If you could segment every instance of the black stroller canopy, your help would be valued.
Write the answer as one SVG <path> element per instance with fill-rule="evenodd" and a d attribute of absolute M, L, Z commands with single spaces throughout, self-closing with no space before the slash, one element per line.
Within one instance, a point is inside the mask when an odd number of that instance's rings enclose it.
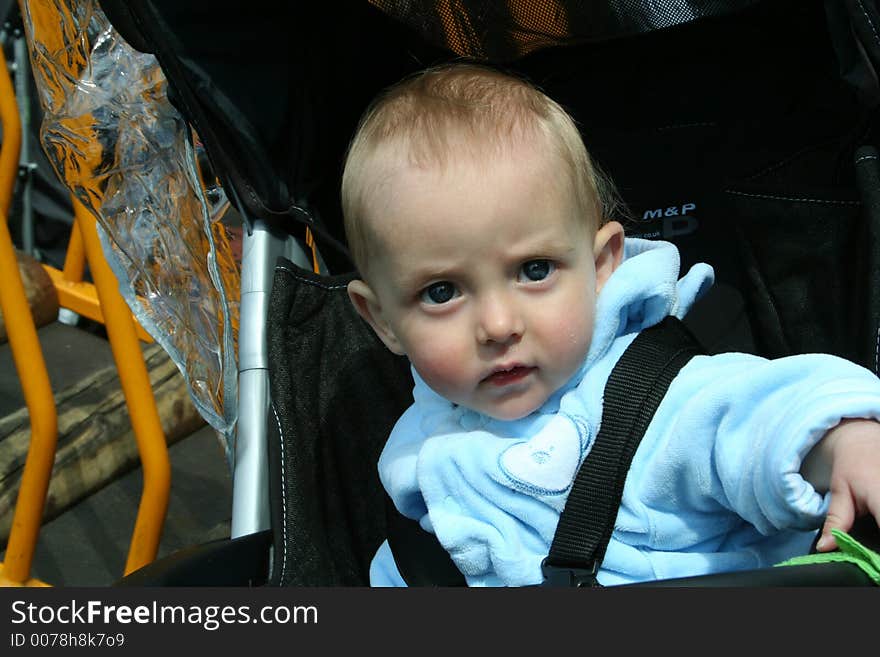
<path fill-rule="evenodd" d="M 462 56 L 516 67 L 571 107 L 588 129 L 613 117 L 639 127 L 649 116 L 661 123 L 687 100 L 693 87 L 724 85 L 732 90 L 762 68 L 765 48 L 793 53 L 785 75 L 795 85 L 805 62 L 795 59 L 809 52 L 829 63 L 814 35 L 800 33 L 803 14 L 821 11 L 821 3 L 759 2 L 755 0 L 649 3 L 633 0 L 602 2 L 515 0 L 511 2 L 398 2 L 382 0 L 335 3 L 297 2 L 203 2 L 102 0 L 101 5 L 120 34 L 136 48 L 156 55 L 169 80 L 169 96 L 193 124 L 231 198 L 246 218 L 289 218 L 322 224 L 335 239 L 342 240 L 338 185 L 344 151 L 362 110 L 377 91 L 414 70 Z M 729 14 L 741 14 L 740 27 L 757 26 L 748 39 L 726 43 L 726 53 L 713 44 L 712 30 L 695 29 L 696 41 L 673 27 L 704 23 Z M 557 47 L 589 45 L 604 42 L 626 44 L 583 51 Z M 679 61 L 655 55 L 680 42 Z M 328 251 L 328 263 L 344 270 L 348 262 Z M 626 37 L 660 31 L 657 39 L 638 41 Z M 688 69 L 693 72 L 687 88 L 679 76 Z M 696 120 L 706 120 L 705 113 L 693 112 Z M 571 84 L 583 88 L 573 98 Z M 733 70 L 736 80 L 724 79 Z"/>

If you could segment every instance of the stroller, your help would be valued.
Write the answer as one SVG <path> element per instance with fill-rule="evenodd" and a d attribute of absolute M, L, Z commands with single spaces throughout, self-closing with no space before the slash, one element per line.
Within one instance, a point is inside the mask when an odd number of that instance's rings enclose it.
<path fill-rule="evenodd" d="M 685 268 L 700 260 L 714 265 L 717 284 L 684 321 L 710 353 L 737 350 L 773 357 L 818 350 L 843 356 L 878 372 L 876 341 L 880 311 L 880 286 L 872 285 L 880 255 L 880 173 L 873 145 L 878 139 L 880 92 L 875 72 L 880 52 L 872 27 L 880 23 L 877 4 L 809 0 L 726 0 L 664 3 L 662 8 L 636 0 L 419 3 L 378 0 L 344 3 L 344 12 L 326 3 L 100 1 L 100 9 L 131 49 L 154 55 L 168 80 L 168 97 L 203 142 L 213 173 L 242 219 L 246 235 L 242 267 L 236 386 L 237 421 L 225 412 L 234 490 L 231 538 L 184 550 L 125 577 L 120 585 L 367 585 L 369 560 L 392 528 L 375 465 L 391 426 L 411 400 L 412 381 L 407 361 L 389 353 L 350 307 L 344 285 L 355 276 L 345 247 L 337 192 L 343 154 L 362 110 L 378 90 L 415 70 L 462 57 L 491 62 L 525 75 L 568 108 L 582 129 L 587 148 L 615 181 L 631 212 L 626 234 L 675 242 Z M 666 581 L 668 585 L 865 584 L 863 574 L 847 564 L 826 564 Z"/>

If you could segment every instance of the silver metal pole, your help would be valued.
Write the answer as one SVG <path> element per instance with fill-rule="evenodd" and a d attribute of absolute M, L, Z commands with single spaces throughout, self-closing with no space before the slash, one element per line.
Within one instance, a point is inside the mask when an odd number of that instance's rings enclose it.
<path fill-rule="evenodd" d="M 31 126 L 30 73 L 25 37 L 20 29 L 15 29 L 13 33 L 14 73 L 14 86 L 21 119 L 21 142 L 19 174 L 22 206 L 21 222 L 22 230 L 22 251 L 39 259 L 35 246 L 32 197 L 33 189 L 33 175 L 36 165 L 31 160 Z"/>
<path fill-rule="evenodd" d="M 310 267 L 310 262 L 306 253 L 293 237 L 273 233 L 263 221 L 254 221 L 252 232 L 244 231 L 243 242 L 239 341 L 239 410 L 234 451 L 231 537 L 235 538 L 270 528 L 270 517 L 268 495 L 268 462 L 266 424 L 271 408 L 268 374 L 268 359 L 266 339 L 266 320 L 276 261 L 279 256 L 285 256 L 299 266 Z"/>

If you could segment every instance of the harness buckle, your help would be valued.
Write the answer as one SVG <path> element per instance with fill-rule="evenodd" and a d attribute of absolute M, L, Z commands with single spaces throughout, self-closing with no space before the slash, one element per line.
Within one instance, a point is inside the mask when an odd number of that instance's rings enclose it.
<path fill-rule="evenodd" d="M 599 561 L 594 561 L 590 567 L 586 568 L 574 566 L 560 566 L 549 563 L 549 557 L 545 557 L 541 564 L 541 568 L 544 580 L 540 586 L 555 587 L 570 587 L 581 588 L 601 586 L 596 577 L 599 567 Z"/>

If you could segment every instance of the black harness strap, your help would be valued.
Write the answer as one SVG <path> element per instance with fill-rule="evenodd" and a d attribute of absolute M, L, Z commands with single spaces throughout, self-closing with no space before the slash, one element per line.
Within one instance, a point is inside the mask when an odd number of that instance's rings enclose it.
<path fill-rule="evenodd" d="M 680 321 L 668 316 L 660 323 L 640 333 L 626 350 L 613 369 L 605 388 L 601 426 L 593 446 L 581 465 L 567 499 L 548 555 L 542 565 L 546 586 L 597 586 L 596 575 L 604 557 L 618 511 L 626 477 L 636 450 L 656 410 L 678 372 L 694 355 L 704 352 L 696 340 Z"/>
<path fill-rule="evenodd" d="M 657 325 L 641 332 L 625 351 L 613 369 L 605 388 L 601 426 L 593 446 L 579 469 L 564 507 L 548 556 L 542 564 L 546 586 L 597 586 L 596 575 L 612 533 L 627 473 L 636 450 L 655 412 L 673 379 L 690 358 L 705 351 L 680 321 L 673 317 L 667 317 Z M 409 586 L 465 586 L 465 580 L 434 535 L 422 530 L 419 523 L 400 515 L 388 499 L 388 540 L 400 573 Z"/>
<path fill-rule="evenodd" d="M 433 534 L 422 529 L 418 521 L 410 519 L 397 511 L 391 499 L 386 495 L 386 512 L 388 540 L 398 571 L 410 587 L 455 587 L 467 585 L 464 577 L 457 567 L 448 553 Z"/>

